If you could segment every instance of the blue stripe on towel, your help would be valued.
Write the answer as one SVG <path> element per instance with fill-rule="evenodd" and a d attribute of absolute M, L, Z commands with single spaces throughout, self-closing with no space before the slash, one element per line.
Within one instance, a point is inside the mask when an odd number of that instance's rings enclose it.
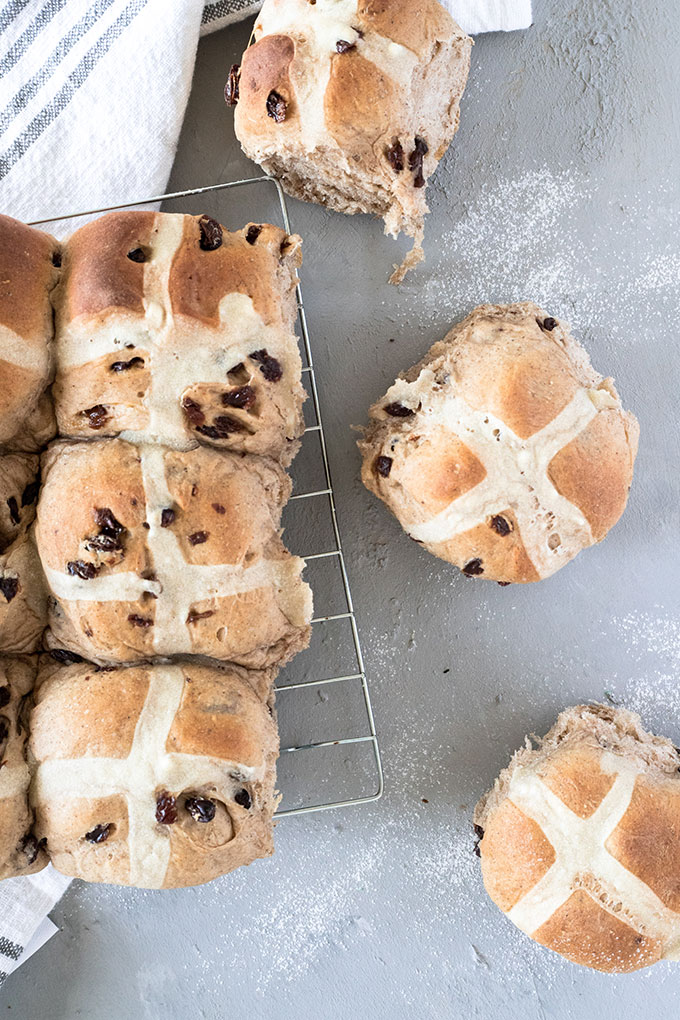
<path fill-rule="evenodd" d="M 52 100 L 30 123 L 7 150 L 0 157 L 0 181 L 6 176 L 22 156 L 69 104 L 78 90 L 124 30 L 145 7 L 149 0 L 134 0 L 124 10 L 115 21 L 85 55 L 59 91 Z"/>
<path fill-rule="evenodd" d="M 23 947 L 13 942 L 4 936 L 0 936 L 0 953 L 12 960 L 16 961 L 23 951 Z"/>
<path fill-rule="evenodd" d="M 67 4 L 69 0 L 50 0 L 24 32 L 9 49 L 0 61 L 0 77 L 7 73 L 19 61 L 42 30 L 63 7 Z"/>
<path fill-rule="evenodd" d="M 51 54 L 32 77 L 24 83 L 0 115 L 0 134 L 5 132 L 19 112 L 26 107 L 72 49 L 101 18 L 106 11 L 117 0 L 98 0 L 58 43 Z"/>

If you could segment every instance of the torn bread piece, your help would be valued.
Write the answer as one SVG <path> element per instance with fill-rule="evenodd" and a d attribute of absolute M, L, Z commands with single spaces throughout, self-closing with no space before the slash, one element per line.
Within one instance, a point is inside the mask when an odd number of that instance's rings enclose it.
<path fill-rule="evenodd" d="M 458 129 L 460 101 L 468 75 L 472 41 L 436 0 L 266 0 L 254 26 L 253 43 L 244 53 L 241 65 L 232 67 L 225 90 L 226 101 L 235 107 L 235 132 L 246 154 L 279 180 L 289 194 L 346 213 L 369 213 L 384 218 L 386 232 L 396 237 L 401 231 L 414 238 L 414 247 L 390 280 L 397 284 L 423 257 L 422 245 L 426 204 L 426 185 Z"/>

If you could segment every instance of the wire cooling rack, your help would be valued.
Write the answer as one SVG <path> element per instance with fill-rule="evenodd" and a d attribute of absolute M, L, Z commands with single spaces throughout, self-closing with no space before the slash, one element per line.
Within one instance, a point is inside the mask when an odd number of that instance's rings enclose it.
<path fill-rule="evenodd" d="M 277 682 L 277 707 L 282 743 L 278 782 L 283 795 L 277 818 L 379 800 L 383 791 L 383 770 L 360 640 L 340 534 L 309 333 L 300 284 L 296 291 L 299 329 L 302 341 L 303 377 L 309 398 L 305 406 L 306 424 L 301 450 L 292 467 L 294 490 L 284 515 L 288 545 L 295 551 L 306 548 L 307 573 L 314 592 L 317 615 L 313 619 L 311 646 L 283 670 Z M 77 227 L 79 219 L 118 209 L 162 204 L 164 211 L 208 213 L 235 230 L 247 222 L 278 221 L 288 233 L 292 232 L 286 200 L 279 182 L 266 175 L 160 195 L 121 204 L 35 221 L 34 225 L 68 224 L 68 231 Z M 203 196 L 211 196 L 211 209 L 202 205 Z"/>

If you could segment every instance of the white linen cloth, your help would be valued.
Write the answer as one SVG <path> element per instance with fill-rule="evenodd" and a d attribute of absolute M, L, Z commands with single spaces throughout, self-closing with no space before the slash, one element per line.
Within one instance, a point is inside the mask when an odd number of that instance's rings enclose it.
<path fill-rule="evenodd" d="M 63 894 L 70 881 L 50 866 L 34 875 L 7 879 L 0 883 L 0 985 L 4 982 L 8 975 L 45 943 L 58 929 L 46 916 Z"/>
<path fill-rule="evenodd" d="M 28 221 L 117 204 L 162 193 L 170 173 L 190 87 L 199 36 L 255 13 L 262 4 L 244 0 L 222 0 L 204 5 L 202 0 L 8 0 L 0 8 L 0 211 Z M 37 875 L 0 882 L 0 983 L 53 933 L 45 917 L 69 882 L 50 867 Z M 521 29 L 531 25 L 531 0 L 443 0 L 466 32 Z"/>

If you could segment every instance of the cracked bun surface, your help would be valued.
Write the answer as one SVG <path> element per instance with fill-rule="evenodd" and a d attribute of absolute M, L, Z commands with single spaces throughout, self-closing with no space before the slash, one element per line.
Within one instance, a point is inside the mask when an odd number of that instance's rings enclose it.
<path fill-rule="evenodd" d="M 309 642 L 312 593 L 301 577 L 304 562 L 286 551 L 280 537 L 280 514 L 290 491 L 290 479 L 275 461 L 200 447 L 189 451 L 169 450 L 157 445 L 136 446 L 119 439 L 90 443 L 57 442 L 43 457 L 43 486 L 38 507 L 36 539 L 51 596 L 47 646 L 66 648 L 97 662 L 130 662 L 150 657 L 183 654 L 206 655 L 257 668 L 287 661 Z"/>
<path fill-rule="evenodd" d="M 460 101 L 469 71 L 471 41 L 436 0 L 265 0 L 240 67 L 233 66 L 224 92 L 228 103 L 235 106 L 235 132 L 246 154 L 281 181 L 287 193 L 347 213 L 368 212 L 384 218 L 386 231 L 394 236 L 402 231 L 415 238 L 414 249 L 392 279 L 396 283 L 422 256 L 423 221 L 427 210 L 425 186 L 458 129 Z"/>
<path fill-rule="evenodd" d="M 541 944 L 582 965 L 606 972 L 631 972 L 663 959 L 680 960 L 680 753 L 669 740 L 646 733 L 637 714 L 603 705 L 582 705 L 566 710 L 534 750 L 529 739 L 478 805 L 475 814 L 484 883 L 491 898 L 515 925 Z"/>
<path fill-rule="evenodd" d="M 47 840 L 51 861 L 60 872 L 89 881 L 152 888 L 167 888 L 201 884 L 273 852 L 272 819 L 277 800 L 274 789 L 278 736 L 267 702 L 258 697 L 244 669 L 181 663 L 100 670 L 86 663 L 50 669 L 39 685 L 31 721 L 31 751 L 37 765 L 31 795 L 35 810 L 37 837 Z"/>
<path fill-rule="evenodd" d="M 409 535 L 435 555 L 458 566 L 468 577 L 482 577 L 504 583 L 527 583 L 549 577 L 587 547 L 602 540 L 624 512 L 632 479 L 639 432 L 636 417 L 624 410 L 612 380 L 595 372 L 583 347 L 571 336 L 568 327 L 531 302 L 504 306 L 483 305 L 455 327 L 415 367 L 403 374 L 370 411 L 370 422 L 359 445 L 363 456 L 363 483 L 390 508 Z"/>
<path fill-rule="evenodd" d="M 210 217 L 137 211 L 111 213 L 81 227 L 63 247 L 61 279 L 55 292 L 57 373 L 53 392 L 60 435 L 91 439 L 114 436 L 186 449 L 201 443 L 230 450 L 269 455 L 289 464 L 304 428 L 301 409 L 305 395 L 300 381 L 301 363 L 295 332 L 297 269 L 301 263 L 300 239 L 268 224 L 252 224 L 231 233 Z"/>

